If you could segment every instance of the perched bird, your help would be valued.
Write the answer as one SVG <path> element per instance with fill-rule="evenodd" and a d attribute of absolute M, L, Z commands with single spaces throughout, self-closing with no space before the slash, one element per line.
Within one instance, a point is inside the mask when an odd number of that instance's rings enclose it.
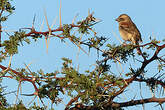
<path fill-rule="evenodd" d="M 138 29 L 131 19 L 127 14 L 121 14 L 116 20 L 119 24 L 119 32 L 121 36 L 124 41 L 129 41 L 135 45 L 139 45 L 139 42 L 142 42 L 141 35 Z M 140 56 L 141 52 L 141 51 L 139 47 L 137 47 L 137 52 Z"/>

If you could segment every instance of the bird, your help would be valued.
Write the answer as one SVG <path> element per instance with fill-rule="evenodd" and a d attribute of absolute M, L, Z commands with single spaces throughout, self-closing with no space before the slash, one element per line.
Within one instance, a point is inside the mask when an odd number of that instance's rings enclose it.
<path fill-rule="evenodd" d="M 131 19 L 127 14 L 122 14 L 115 20 L 118 22 L 119 26 L 119 31 L 120 35 L 124 41 L 124 43 L 127 41 L 129 41 L 133 44 L 138 46 L 140 41 L 141 43 L 142 41 L 141 34 L 140 32 L 134 23 Z M 142 53 L 139 46 L 138 48 L 137 46 L 137 52 L 139 55 L 142 54 Z"/>

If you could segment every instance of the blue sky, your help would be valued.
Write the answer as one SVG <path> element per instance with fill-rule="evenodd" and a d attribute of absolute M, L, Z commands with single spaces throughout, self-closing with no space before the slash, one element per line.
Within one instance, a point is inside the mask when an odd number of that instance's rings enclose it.
<path fill-rule="evenodd" d="M 118 28 L 118 24 L 115 20 L 119 15 L 125 13 L 129 15 L 132 19 L 139 29 L 142 35 L 143 43 L 149 42 L 149 36 L 155 37 L 159 40 L 165 39 L 165 33 L 164 28 L 165 24 L 164 19 L 165 21 L 165 15 L 164 13 L 165 9 L 164 5 L 165 1 L 161 0 L 135 0 L 137 1 L 129 0 L 62 0 L 62 23 L 64 24 L 71 23 L 74 17 L 78 14 L 77 21 L 83 19 L 87 16 L 89 9 L 94 12 L 95 17 L 100 19 L 103 21 L 95 26 L 95 30 L 97 31 L 99 35 L 103 35 L 109 38 L 109 43 L 113 43 L 120 44 L 118 40 L 114 37 L 113 32 L 119 36 Z M 12 60 L 12 68 L 24 67 L 24 63 L 28 64 L 31 63 L 30 69 L 33 71 L 37 71 L 41 68 L 46 72 L 51 72 L 55 70 L 60 70 L 61 64 L 62 63 L 60 59 L 63 57 L 69 57 L 75 62 L 75 66 L 79 64 L 81 70 L 89 69 L 89 66 L 95 63 L 96 58 L 97 59 L 95 50 L 88 56 L 81 51 L 80 53 L 78 61 L 77 61 L 76 57 L 78 52 L 78 48 L 71 43 L 66 44 L 62 43 L 58 38 L 52 38 L 50 42 L 48 53 L 46 53 L 45 39 L 42 39 L 37 42 L 30 45 L 26 45 L 19 48 L 19 54 L 15 55 Z M 35 28 L 39 30 L 40 25 L 44 19 L 44 9 L 46 10 L 48 18 L 49 24 L 51 25 L 54 19 L 57 18 L 57 22 L 54 28 L 57 28 L 59 23 L 59 14 L 60 0 L 20 0 L 12 2 L 14 6 L 15 4 L 16 9 L 14 13 L 7 22 L 3 24 L 5 30 L 17 30 L 23 27 L 31 27 L 32 23 L 33 17 L 36 14 Z M 4 80 L 4 84 L 10 87 L 6 90 L 17 90 L 17 84 L 12 80 Z M 26 84 L 26 88 L 22 88 L 23 92 L 32 93 L 31 85 Z M 64 105 L 62 104 L 56 107 L 59 109 L 63 109 Z M 146 106 L 146 109 L 153 109 L 154 105 L 151 106 Z M 10 102 L 14 102 L 14 98 L 9 98 Z M 47 29 L 45 22 L 43 31 Z M 25 98 L 25 102 L 29 102 L 29 98 Z M 7 65 L 8 60 L 2 64 Z M 147 94 L 149 98 L 152 94 Z M 6 39 L 5 35 L 3 39 Z M 149 68 L 153 68 L 151 65 Z M 157 110 L 160 108 L 157 106 Z M 134 109 L 138 109 L 138 107 Z M 156 110 L 155 108 L 152 110 Z"/>

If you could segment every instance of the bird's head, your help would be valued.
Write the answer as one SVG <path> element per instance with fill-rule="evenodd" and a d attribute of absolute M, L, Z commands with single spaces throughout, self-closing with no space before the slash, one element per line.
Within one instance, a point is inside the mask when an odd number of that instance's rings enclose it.
<path fill-rule="evenodd" d="M 115 20 L 120 23 L 123 22 L 130 22 L 131 20 L 131 18 L 126 14 L 122 14 Z"/>

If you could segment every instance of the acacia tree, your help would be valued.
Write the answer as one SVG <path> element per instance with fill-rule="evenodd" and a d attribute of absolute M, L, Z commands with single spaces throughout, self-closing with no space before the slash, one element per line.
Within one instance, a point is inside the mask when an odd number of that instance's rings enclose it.
<path fill-rule="evenodd" d="M 97 32 L 94 31 L 94 26 L 99 22 L 90 12 L 85 19 L 80 21 L 76 23 L 72 22 L 71 24 L 60 24 L 58 28 L 52 29 L 48 26 L 48 31 L 40 31 L 36 30 L 35 26 L 24 28 L 19 29 L 11 35 L 7 35 L 9 39 L 1 41 L 3 31 L 3 27 L 2 23 L 5 22 L 15 9 L 16 8 L 11 5 L 9 0 L 1 0 L 0 4 L 0 62 L 4 61 L 9 57 L 16 55 L 18 52 L 18 47 L 22 46 L 22 43 L 30 44 L 33 40 L 37 42 L 38 39 L 49 39 L 58 38 L 65 42 L 66 38 L 84 52 L 87 51 L 83 49 L 84 45 L 90 49 L 95 49 L 98 53 L 101 59 L 101 60 L 96 61 L 96 67 L 92 70 L 87 70 L 83 73 L 79 72 L 73 65 L 74 63 L 71 59 L 67 58 L 62 58 L 63 62 L 61 70 L 54 72 L 46 73 L 41 70 L 36 72 L 31 71 L 27 65 L 27 69 L 21 68 L 15 70 L 10 67 L 11 60 L 8 66 L 0 64 L 1 69 L 0 73 L 1 81 L 5 78 L 17 80 L 20 87 L 23 82 L 27 82 L 31 83 L 35 91 L 34 93 L 30 94 L 22 94 L 22 95 L 38 97 L 43 105 L 44 106 L 37 106 L 34 102 L 29 109 L 45 109 L 48 107 L 45 104 L 42 99 L 47 98 L 45 99 L 51 100 L 52 104 L 57 104 L 64 100 L 59 97 L 59 93 L 67 96 L 71 96 L 72 98 L 68 103 L 65 108 L 67 110 L 98 110 L 102 109 L 109 110 L 121 110 L 126 107 L 138 105 L 142 105 L 153 102 L 159 104 L 163 110 L 162 104 L 165 102 L 165 98 L 163 97 L 163 91 L 161 88 L 165 89 L 164 75 L 164 71 L 165 61 L 163 53 L 159 54 L 165 48 L 165 44 L 162 39 L 162 41 L 158 41 L 155 39 L 151 39 L 146 43 L 142 45 L 134 45 L 130 44 L 124 45 L 118 45 L 106 43 L 108 39 L 102 36 L 98 36 Z M 138 82 L 144 84 L 147 89 L 148 86 L 153 94 L 150 98 L 144 97 L 137 99 L 134 98 L 121 101 L 116 100 L 120 95 L 125 93 L 127 95 L 127 89 L 130 84 L 135 84 L 133 83 Z M 3 93 L 3 85 L 2 85 L 0 94 L 0 104 L 1 109 L 19 109 L 23 110 L 28 108 L 23 105 L 21 101 L 14 106 L 9 105 Z M 133 62 L 129 67 L 128 71 L 121 74 L 123 75 L 116 75 L 115 73 L 117 69 L 113 67 L 113 64 L 128 65 L 130 61 Z M 148 72 L 147 67 L 149 65 L 154 61 L 158 61 L 158 68 L 156 69 L 157 73 L 152 73 L 152 76 L 147 76 Z M 134 51 L 137 47 L 144 48 L 141 55 L 137 55 Z M 162 92 L 160 97 L 157 96 L 158 92 Z M 140 92 L 144 90 L 139 88 Z M 77 34 L 73 33 L 75 30 Z M 80 38 L 78 34 L 81 34 Z"/>

